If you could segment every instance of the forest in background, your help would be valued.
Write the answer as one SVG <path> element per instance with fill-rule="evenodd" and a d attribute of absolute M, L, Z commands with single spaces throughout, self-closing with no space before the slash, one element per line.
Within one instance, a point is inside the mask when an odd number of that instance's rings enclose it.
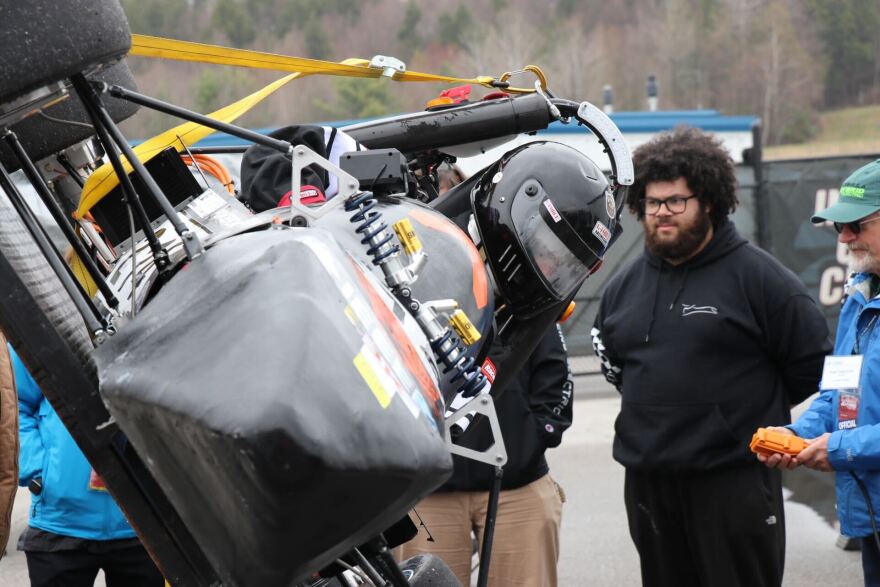
<path fill-rule="evenodd" d="M 612 85 L 615 110 L 644 110 L 648 74 L 657 76 L 660 110 L 712 108 L 727 114 L 750 114 L 762 118 L 765 145 L 806 142 L 822 131 L 819 114 L 831 109 L 880 103 L 880 0 L 478 0 L 421 1 L 417 0 L 121 0 L 132 32 L 334 61 L 383 54 L 403 59 L 409 70 L 460 76 L 497 75 L 530 64 L 540 65 L 547 75 L 550 89 L 558 96 L 601 104 L 603 85 Z M 240 120 L 253 127 L 365 117 L 422 109 L 426 101 L 447 87 L 442 85 L 313 76 L 292 82 Z M 280 77 L 282 73 L 131 57 L 128 61 L 143 92 L 205 113 L 229 103 Z M 146 137 L 172 126 L 177 121 L 152 112 L 141 112 L 125 124 L 129 137 Z"/>

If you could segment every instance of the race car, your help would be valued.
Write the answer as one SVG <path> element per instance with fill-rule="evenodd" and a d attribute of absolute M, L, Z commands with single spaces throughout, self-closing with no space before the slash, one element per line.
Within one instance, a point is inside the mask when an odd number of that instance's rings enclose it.
<path fill-rule="evenodd" d="M 133 44 L 124 15 L 116 0 L 36 0 L 4 9 L 0 102 L 0 190 L 0 325 L 172 585 L 277 585 L 358 579 L 379 584 L 454 584 L 451 572 L 438 582 L 443 563 L 429 556 L 396 564 L 388 550 L 413 536 L 407 511 L 451 475 L 451 453 L 463 454 L 495 466 L 504 464 L 503 442 L 481 455 L 455 445 L 475 418 L 487 418 L 498 431 L 491 402 L 525 361 L 542 333 L 563 315 L 581 284 L 599 265 L 620 232 L 619 213 L 633 171 L 627 148 L 614 124 L 592 104 L 554 98 L 541 78 L 533 91 L 366 122 L 340 129 L 311 126 L 265 135 L 140 94 L 123 59 Z M 280 178 L 267 200 L 252 181 L 236 194 L 226 169 L 176 127 L 177 145 L 148 141 L 134 150 L 115 124 L 139 107 L 155 108 L 188 121 L 188 131 L 221 130 L 255 144 L 240 155 L 255 175 Z M 437 166 L 473 149 L 543 128 L 556 119 L 585 125 L 608 150 L 612 175 L 571 147 L 549 142 L 523 144 L 440 197 L 434 186 Z M 60 247 L 10 172 L 19 168 L 64 237 Z M 347 65 L 394 78 L 403 72 L 383 60 L 380 66 Z M 509 82 L 499 78 L 486 83 L 510 91 Z M 75 26 L 76 36 L 55 34 Z M 328 143 L 355 146 L 334 151 Z"/>

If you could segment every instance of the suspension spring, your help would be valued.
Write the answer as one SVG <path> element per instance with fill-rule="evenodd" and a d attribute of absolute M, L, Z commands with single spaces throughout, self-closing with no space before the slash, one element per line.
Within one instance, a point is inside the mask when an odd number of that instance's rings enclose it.
<path fill-rule="evenodd" d="M 456 392 L 467 398 L 476 396 L 485 385 L 486 379 L 472 357 L 466 357 L 465 348 L 458 337 L 452 329 L 448 329 L 444 334 L 430 343 L 438 359 L 444 364 L 443 374 L 455 371 L 452 382 L 464 380 Z"/>
<path fill-rule="evenodd" d="M 361 244 L 368 245 L 367 254 L 371 256 L 374 265 L 379 265 L 385 259 L 399 252 L 400 246 L 396 244 L 389 244 L 394 238 L 393 234 L 387 231 L 387 225 L 381 221 L 381 212 L 373 209 L 376 205 L 376 201 L 371 192 L 363 192 L 346 200 L 344 207 L 345 211 L 351 212 L 358 211 L 350 217 L 350 222 L 357 224 L 356 232 L 362 236 Z"/>

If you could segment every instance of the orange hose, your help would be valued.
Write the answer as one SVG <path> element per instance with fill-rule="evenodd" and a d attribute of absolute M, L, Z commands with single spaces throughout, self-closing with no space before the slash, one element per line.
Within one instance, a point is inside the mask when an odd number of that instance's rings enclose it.
<path fill-rule="evenodd" d="M 197 164 L 201 170 L 213 176 L 220 181 L 230 194 L 235 195 L 234 182 L 229 172 L 225 166 L 216 159 L 210 156 L 202 154 L 198 154 L 191 156 L 187 154 L 181 154 L 181 157 L 185 164 L 189 165 L 193 165 Z"/>

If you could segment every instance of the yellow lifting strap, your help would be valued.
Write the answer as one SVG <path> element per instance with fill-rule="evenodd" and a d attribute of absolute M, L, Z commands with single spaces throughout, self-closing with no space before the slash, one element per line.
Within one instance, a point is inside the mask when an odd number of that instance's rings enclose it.
<path fill-rule="evenodd" d="M 347 59 L 339 63 L 250 51 L 135 34 L 132 38 L 131 54 L 150 57 L 288 71 L 292 73 L 241 99 L 208 115 L 218 121 L 231 123 L 274 92 L 296 78 L 317 74 L 376 78 L 382 75 L 382 69 L 370 67 L 368 61 L 361 59 Z M 162 133 L 136 146 L 133 150 L 140 161 L 144 164 L 169 147 L 180 151 L 212 134 L 214 129 L 192 122 L 186 122 Z M 83 188 L 78 208 L 73 215 L 80 220 L 96 204 L 120 183 L 111 163 L 105 163 L 89 176 Z M 395 73 L 393 80 L 410 81 L 480 84 L 491 88 L 494 78 L 484 76 L 470 79 L 411 72 Z M 539 68 L 529 65 L 521 71 L 534 73 L 546 88 L 546 79 Z M 504 88 L 508 92 L 526 93 L 535 91 L 519 88 Z M 121 158 L 127 174 L 133 170 L 126 158 Z M 513 74 L 505 73 L 500 81 L 505 81 Z"/>
<path fill-rule="evenodd" d="M 383 74 L 383 68 L 369 67 L 369 62 L 365 61 L 361 64 L 339 63 L 321 60 L 288 56 L 256 51 L 231 48 L 213 45 L 169 39 L 145 35 L 133 34 L 130 55 L 176 60 L 282 71 L 365 78 L 380 78 Z M 498 89 L 493 83 L 497 80 L 490 76 L 482 76 L 467 78 L 406 71 L 394 73 L 394 81 L 413 82 L 434 82 L 472 84 L 482 85 L 489 88 Z M 535 89 L 508 87 L 503 90 L 512 93 L 532 93 Z M 529 66 L 522 71 L 541 71 L 535 66 Z M 546 90 L 546 80 L 542 72 L 539 76 Z"/>

